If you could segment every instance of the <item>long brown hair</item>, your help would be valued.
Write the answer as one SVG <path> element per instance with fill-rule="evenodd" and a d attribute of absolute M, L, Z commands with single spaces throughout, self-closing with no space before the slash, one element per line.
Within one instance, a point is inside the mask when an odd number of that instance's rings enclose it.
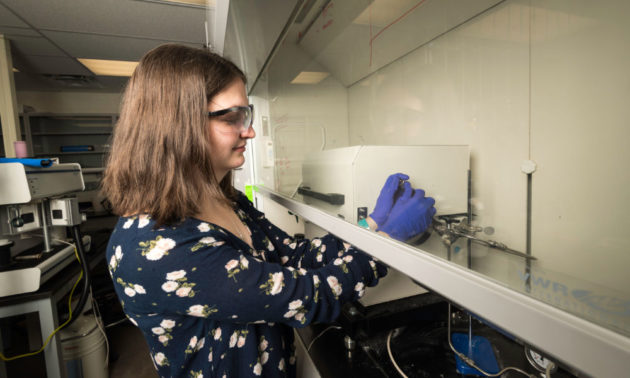
<path fill-rule="evenodd" d="M 210 195 L 228 202 L 235 199 L 231 171 L 219 183 L 212 168 L 207 121 L 207 105 L 213 97 L 237 79 L 247 82 L 245 76 L 237 66 L 228 60 L 207 50 L 172 44 L 156 47 L 143 56 L 130 79 L 124 92 L 119 120 L 113 134 L 113 140 L 102 182 L 102 192 L 111 203 L 114 213 L 119 215 L 147 213 L 160 225 L 173 223 L 198 213 L 200 199 Z"/>

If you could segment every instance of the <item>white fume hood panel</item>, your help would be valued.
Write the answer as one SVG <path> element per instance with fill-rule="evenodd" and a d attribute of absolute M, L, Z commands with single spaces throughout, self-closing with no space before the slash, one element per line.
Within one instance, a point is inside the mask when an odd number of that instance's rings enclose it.
<path fill-rule="evenodd" d="M 407 174 L 413 187 L 425 190 L 426 195 L 435 198 L 437 215 L 467 213 L 468 174 L 470 153 L 467 145 L 424 145 L 422 146 L 356 146 L 322 151 L 307 156 L 304 161 L 302 171 L 303 177 L 300 191 L 306 202 L 354 223 L 358 221 L 357 214 L 362 210 L 366 215 L 372 212 L 380 191 L 388 176 L 398 172 Z M 330 203 L 326 200 L 339 200 L 343 195 L 343 204 Z"/>

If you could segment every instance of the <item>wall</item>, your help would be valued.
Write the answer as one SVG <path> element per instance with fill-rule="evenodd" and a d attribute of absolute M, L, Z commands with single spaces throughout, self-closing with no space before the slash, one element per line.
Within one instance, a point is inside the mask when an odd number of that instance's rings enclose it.
<path fill-rule="evenodd" d="M 75 92 L 42 92 L 20 91 L 16 93 L 19 108 L 21 112 L 24 106 L 29 106 L 38 112 L 69 113 L 119 113 L 119 109 L 122 93 L 116 93 Z"/>

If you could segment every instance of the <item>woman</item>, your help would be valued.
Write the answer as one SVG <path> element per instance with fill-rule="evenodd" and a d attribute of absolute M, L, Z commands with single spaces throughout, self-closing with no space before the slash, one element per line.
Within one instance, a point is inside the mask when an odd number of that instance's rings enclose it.
<path fill-rule="evenodd" d="M 252 126 L 252 110 L 245 91 L 245 76 L 233 63 L 208 51 L 177 45 L 163 45 L 149 52 L 143 57 L 130 80 L 124 95 L 121 112 L 103 182 L 103 190 L 120 218 L 108 245 L 107 258 L 117 294 L 129 319 L 143 331 L 159 374 L 163 376 L 247 376 L 294 377 L 296 371 L 292 327 L 302 327 L 314 322 L 330 322 L 336 318 L 344 302 L 359 299 L 366 286 L 374 286 L 387 270 L 367 255 L 331 235 L 319 239 L 296 241 L 268 221 L 246 198 L 232 187 L 231 170 L 242 165 L 247 141 L 256 136 Z M 393 197 L 399 179 L 390 179 L 381 196 L 378 217 L 385 227 L 388 214 L 404 214 L 412 197 L 426 205 L 423 218 L 426 224 L 434 211 L 432 201 L 407 190 L 403 195 L 407 204 L 396 211 Z"/>

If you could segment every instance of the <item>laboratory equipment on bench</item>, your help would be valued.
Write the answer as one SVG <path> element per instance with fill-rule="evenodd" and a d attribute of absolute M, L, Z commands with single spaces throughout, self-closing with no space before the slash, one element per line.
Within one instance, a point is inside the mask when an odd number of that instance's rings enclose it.
<path fill-rule="evenodd" d="M 492 227 L 482 227 L 471 224 L 468 219 L 468 216 L 464 214 L 455 214 L 453 215 L 446 215 L 434 216 L 432 228 L 441 238 L 443 243 L 448 249 L 447 257 L 450 261 L 450 247 L 460 238 L 464 238 L 469 240 L 473 243 L 479 244 L 491 248 L 510 254 L 521 257 L 527 260 L 538 260 L 533 256 L 510 248 L 505 244 L 496 240 L 480 238 L 477 233 L 482 231 L 486 234 L 491 235 L 493 231 Z"/>
<path fill-rule="evenodd" d="M 67 194 L 85 189 L 80 165 L 75 163 L 56 164 L 46 167 L 36 167 L 26 166 L 20 163 L 1 163 L 0 168 L 0 237 L 13 245 L 9 248 L 3 248 L 2 255 L 3 264 L 0 268 L 0 297 L 37 291 L 41 285 L 74 260 L 74 246 L 52 240 L 65 238 L 65 228 L 79 225 L 82 221 L 76 198 L 63 198 Z M 29 239 L 23 237 L 29 233 L 40 233 L 42 235 Z M 89 236 L 83 238 L 83 245 L 89 249 Z"/>
<path fill-rule="evenodd" d="M 524 352 L 526 357 L 531 366 L 533 367 L 541 373 L 546 373 L 547 377 L 551 373 L 555 373 L 558 369 L 558 365 L 550 359 L 546 357 L 541 353 L 535 350 L 528 346 L 524 346 Z"/>
<path fill-rule="evenodd" d="M 31 167 L 31 162 L 9 162 L 0 160 L 0 235 L 3 257 L 0 269 L 0 318 L 9 318 L 34 312 L 38 314 L 42 344 L 38 350 L 10 356 L 1 355 L 3 361 L 10 361 L 43 352 L 48 377 L 61 377 L 66 374 L 59 352 L 59 340 L 53 336 L 62 328 L 70 326 L 79 316 L 77 309 L 83 309 L 88 299 L 90 283 L 89 268 L 85 251 L 90 249 L 90 237 L 81 235 L 79 226 L 84 220 L 79 211 L 77 199 L 71 194 L 85 189 L 80 165 L 75 163 L 35 165 Z M 84 284 L 77 304 L 69 310 L 68 319 L 59 323 L 57 301 L 70 290 L 69 308 L 74 290 L 82 279 Z M 77 258 L 82 269 L 77 279 L 75 274 L 67 277 L 68 273 L 63 269 Z M 52 283 L 49 288 L 38 291 L 47 280 Z M 67 275 L 58 282 L 54 280 L 60 273 Z M 5 365 L 0 364 L 0 372 L 2 376 Z M 66 240 L 69 232 L 72 242 Z"/>
<path fill-rule="evenodd" d="M 307 155 L 302 166 L 302 181 L 298 188 L 298 193 L 303 195 L 304 201 L 353 223 L 368 215 L 372 211 L 382 187 L 389 175 L 399 172 L 407 174 L 413 187 L 423 189 L 426 195 L 435 198 L 436 215 L 466 213 L 469 162 L 470 156 L 469 147 L 464 145 L 375 146 L 365 145 L 326 150 Z"/>

